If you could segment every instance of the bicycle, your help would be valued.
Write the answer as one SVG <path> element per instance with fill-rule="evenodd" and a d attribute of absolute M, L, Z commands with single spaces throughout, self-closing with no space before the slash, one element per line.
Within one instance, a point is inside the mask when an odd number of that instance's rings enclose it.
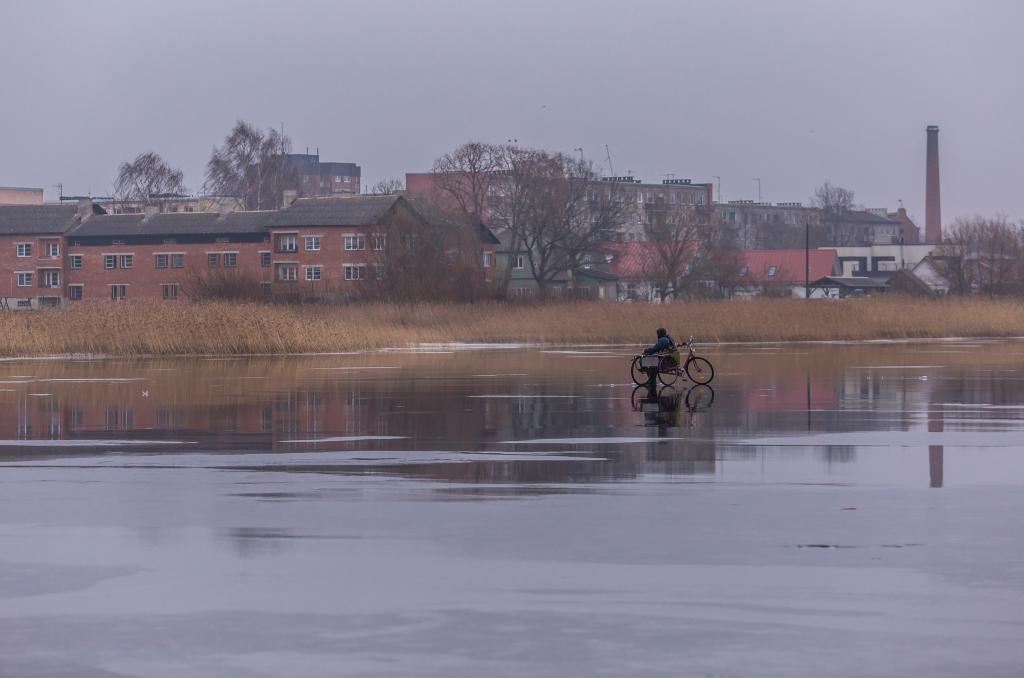
<path fill-rule="evenodd" d="M 681 346 L 687 349 L 687 357 L 680 368 L 680 356 L 679 345 L 672 350 L 649 355 L 636 355 L 631 364 L 631 376 L 636 385 L 643 385 L 650 382 L 656 377 L 663 385 L 672 386 L 680 376 L 685 376 L 697 385 L 708 385 L 714 377 L 714 369 L 709 360 L 695 354 L 693 337 L 692 336 Z"/>

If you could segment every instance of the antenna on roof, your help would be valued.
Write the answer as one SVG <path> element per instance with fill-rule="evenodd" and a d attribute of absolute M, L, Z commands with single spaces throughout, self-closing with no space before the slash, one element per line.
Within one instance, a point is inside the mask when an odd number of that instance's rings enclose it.
<path fill-rule="evenodd" d="M 58 188 L 58 192 L 59 200 L 63 200 L 63 186 L 61 182 L 59 182 L 56 184 L 52 186 Z"/>

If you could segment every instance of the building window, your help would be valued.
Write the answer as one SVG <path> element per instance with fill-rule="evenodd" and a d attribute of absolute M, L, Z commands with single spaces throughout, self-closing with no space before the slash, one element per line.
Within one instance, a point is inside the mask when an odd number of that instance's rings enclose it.
<path fill-rule="evenodd" d="M 482 266 L 487 268 L 491 267 L 492 263 L 492 253 L 488 251 L 482 252 Z"/>
<path fill-rule="evenodd" d="M 83 296 L 83 285 L 68 285 L 68 296 L 70 300 L 75 301 L 82 300 Z"/>
<path fill-rule="evenodd" d="M 767 273 L 768 277 L 773 277 L 776 275 L 777 271 L 777 267 L 773 265 L 769 267 Z"/>
<path fill-rule="evenodd" d="M 373 266 L 375 277 L 378 280 L 384 280 L 386 273 L 385 265 L 380 263 L 374 263 Z"/>
<path fill-rule="evenodd" d="M 226 267 L 237 267 L 237 253 L 232 252 L 228 252 L 223 254 L 223 265 Z"/>
<path fill-rule="evenodd" d="M 343 177 L 342 175 L 337 175 L 335 176 L 335 180 L 338 184 L 339 183 L 347 182 L 347 177 Z"/>
<path fill-rule="evenodd" d="M 513 258 L 513 264 L 512 268 L 518 270 L 525 268 L 525 260 L 523 255 L 515 255 Z"/>
<path fill-rule="evenodd" d="M 33 272 L 19 272 L 16 274 L 17 278 L 17 287 L 31 287 L 33 283 Z"/>
<path fill-rule="evenodd" d="M 163 239 L 163 244 L 176 244 L 176 239 L 171 238 L 169 239 Z"/>
<path fill-rule="evenodd" d="M 116 268 L 116 255 L 104 255 L 104 269 L 112 269 Z"/>
<path fill-rule="evenodd" d="M 386 234 L 373 234 L 372 244 L 373 250 L 378 251 L 383 251 L 386 246 Z"/>
<path fill-rule="evenodd" d="M 297 236 L 294 234 L 283 234 L 277 236 L 277 245 L 276 250 L 279 252 L 297 252 Z"/>
<path fill-rule="evenodd" d="M 45 245 L 46 257 L 56 258 L 60 256 L 60 245 L 58 241 L 48 241 Z"/>
<path fill-rule="evenodd" d="M 365 265 L 345 265 L 344 268 L 345 280 L 361 280 L 365 279 Z"/>
<path fill-rule="evenodd" d="M 119 267 L 123 269 L 131 269 L 133 266 L 133 255 L 129 254 L 125 254 L 123 255 L 119 255 L 118 262 Z"/>
<path fill-rule="evenodd" d="M 208 261 L 208 266 L 212 268 L 213 267 L 220 267 L 220 253 L 207 253 Z"/>
<path fill-rule="evenodd" d="M 169 260 L 170 258 L 168 254 L 155 254 L 155 267 L 158 269 L 165 269 L 169 268 Z"/>
<path fill-rule="evenodd" d="M 365 236 L 361 235 L 346 235 L 344 238 L 344 249 L 347 251 L 356 251 L 365 250 Z"/>
<path fill-rule="evenodd" d="M 317 281 L 321 280 L 321 266 L 304 266 L 305 280 L 308 281 Z"/>
<path fill-rule="evenodd" d="M 297 281 L 297 272 L 298 266 L 295 264 L 278 264 L 277 269 L 277 279 L 280 281 Z"/>
<path fill-rule="evenodd" d="M 178 300 L 178 295 L 179 285 L 175 283 L 161 285 L 162 291 L 162 298 L 165 300 Z"/>
<path fill-rule="evenodd" d="M 82 269 L 82 255 L 78 254 L 69 255 L 68 262 L 69 260 L 69 269 Z"/>
<path fill-rule="evenodd" d="M 260 264 L 262 268 L 269 268 L 271 265 L 271 253 L 264 251 L 260 253 Z"/>
<path fill-rule="evenodd" d="M 16 245 L 17 257 L 23 258 L 32 256 L 32 243 L 19 243 Z"/>
<path fill-rule="evenodd" d="M 60 276 L 60 270 L 54 269 L 44 269 L 42 272 L 41 287 L 46 288 L 57 288 L 61 287 Z"/>
<path fill-rule="evenodd" d="M 110 285 L 111 289 L 111 299 L 117 301 L 126 299 L 126 294 L 127 286 L 123 284 L 118 284 L 114 285 Z"/>
<path fill-rule="evenodd" d="M 171 255 L 171 268 L 184 268 L 185 254 L 183 253 L 176 253 Z"/>
<path fill-rule="evenodd" d="M 738 272 L 740 277 L 744 277 L 747 276 L 748 272 L 748 267 L 744 265 L 740 267 L 739 272 Z"/>
<path fill-rule="evenodd" d="M 321 248 L 321 236 L 304 236 L 304 247 L 306 251 L 319 251 Z"/>

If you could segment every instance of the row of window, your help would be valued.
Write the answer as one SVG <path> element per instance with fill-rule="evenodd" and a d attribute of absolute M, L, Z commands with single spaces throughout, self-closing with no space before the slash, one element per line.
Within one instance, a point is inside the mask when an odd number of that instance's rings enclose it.
<path fill-rule="evenodd" d="M 115 301 L 124 301 L 127 297 L 128 285 L 122 284 L 109 284 L 111 299 Z M 163 300 L 177 300 L 179 296 L 179 286 L 177 283 L 161 284 L 162 296 Z M 73 301 L 83 300 L 83 285 L 78 284 L 68 285 L 68 298 Z"/>
<path fill-rule="evenodd" d="M 61 285 L 60 270 L 54 269 L 43 269 L 40 274 L 40 288 L 59 288 Z M 34 272 L 16 272 L 16 285 L 19 287 L 32 287 L 34 282 Z"/>
<path fill-rule="evenodd" d="M 59 241 L 45 242 L 44 248 L 45 256 L 53 258 L 59 257 L 60 253 L 60 245 Z M 24 258 L 31 257 L 33 252 L 33 243 L 16 243 L 16 253 L 17 257 Z"/>
<path fill-rule="evenodd" d="M 298 252 L 298 236 L 294 234 L 281 234 L 276 237 L 276 252 Z M 344 251 L 361 251 L 366 249 L 366 236 L 360 234 L 344 235 Z M 303 243 L 305 251 L 321 251 L 321 236 L 303 236 Z M 373 234 L 371 238 L 372 248 L 376 251 L 384 251 L 386 244 L 386 236 L 382 234 Z"/>
<path fill-rule="evenodd" d="M 299 264 L 277 264 L 277 280 L 284 282 L 293 282 L 298 280 L 298 274 Z M 350 281 L 366 280 L 366 264 L 347 264 L 343 266 L 344 279 Z M 302 266 L 303 272 L 303 280 L 311 282 L 321 281 L 323 266 L 315 265 L 308 266 Z M 377 280 L 383 279 L 385 274 L 385 267 L 380 264 L 373 264 L 374 273 Z"/>

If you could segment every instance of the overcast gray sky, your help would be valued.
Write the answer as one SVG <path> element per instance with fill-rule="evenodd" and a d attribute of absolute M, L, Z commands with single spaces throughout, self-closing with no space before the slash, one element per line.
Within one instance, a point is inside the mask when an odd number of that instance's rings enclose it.
<path fill-rule="evenodd" d="M 865 205 L 895 207 L 900 198 L 923 226 L 925 125 L 939 124 L 944 220 L 971 213 L 1024 215 L 1024 84 L 1024 3 L 1013 0 L 682 1 L 602 2 L 587 0 L 360 1 L 203 1 L 61 2 L 0 0 L 0 185 L 44 186 L 52 198 L 60 181 L 66 193 L 107 192 L 119 162 L 151 149 L 184 170 L 188 187 L 198 190 L 209 153 L 239 117 L 264 127 L 284 124 L 297 150 L 320 147 L 321 159 L 358 162 L 366 185 L 378 179 L 428 169 L 436 156 L 466 140 L 507 141 L 566 151 L 580 147 L 603 166 L 608 144 L 615 172 L 660 182 L 666 173 L 701 181 L 719 175 L 725 200 L 756 198 L 755 176 L 760 178 L 765 201 L 807 201 L 815 186 L 827 179 L 852 189 Z"/>

